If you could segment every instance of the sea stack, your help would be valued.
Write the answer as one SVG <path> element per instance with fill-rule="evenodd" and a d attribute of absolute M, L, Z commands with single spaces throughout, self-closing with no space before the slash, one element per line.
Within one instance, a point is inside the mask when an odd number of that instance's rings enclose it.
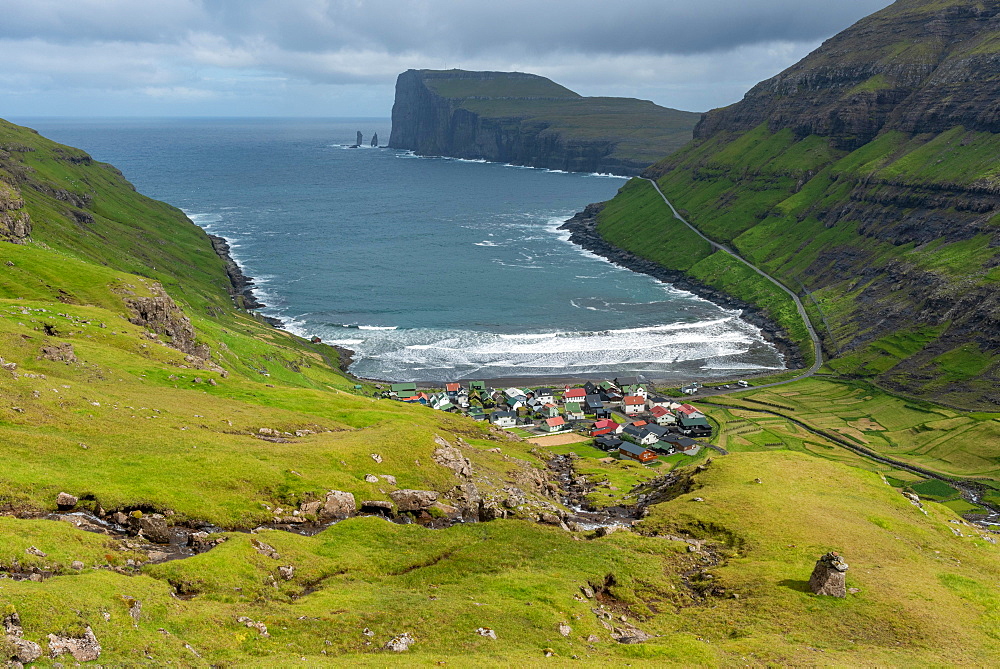
<path fill-rule="evenodd" d="M 372 137 L 371 143 L 371 147 L 378 147 L 378 137 L 377 133 L 374 133 Z"/>
<path fill-rule="evenodd" d="M 357 131 L 357 139 L 356 144 L 359 148 L 363 143 L 363 136 L 361 132 L 362 131 Z"/>

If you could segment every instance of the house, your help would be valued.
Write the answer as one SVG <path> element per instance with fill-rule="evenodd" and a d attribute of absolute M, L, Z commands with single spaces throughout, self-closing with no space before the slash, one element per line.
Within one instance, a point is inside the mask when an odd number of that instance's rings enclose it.
<path fill-rule="evenodd" d="M 390 391 L 400 397 L 411 397 L 417 395 L 417 391 L 416 384 L 411 382 L 412 383 L 398 383 L 390 385 Z"/>
<path fill-rule="evenodd" d="M 644 400 L 649 394 L 644 386 L 640 384 L 633 385 L 622 388 L 622 393 L 627 396 L 641 396 Z"/>
<path fill-rule="evenodd" d="M 469 386 L 470 392 L 478 392 L 481 396 L 487 394 L 488 390 L 484 381 L 470 381 Z"/>
<path fill-rule="evenodd" d="M 656 424 L 662 426 L 676 424 L 676 418 L 667 408 L 660 406 L 655 406 L 649 412 Z"/>
<path fill-rule="evenodd" d="M 684 435 L 690 437 L 706 437 L 711 436 L 712 428 L 704 416 L 689 417 L 685 415 L 682 415 L 677 418 L 679 431 Z"/>
<path fill-rule="evenodd" d="M 658 441 L 662 441 L 664 438 L 670 434 L 670 430 L 665 427 L 657 425 L 646 425 L 645 428 L 648 432 L 656 436 Z"/>
<path fill-rule="evenodd" d="M 605 451 L 617 450 L 624 443 L 621 439 L 608 435 L 602 435 L 594 438 L 594 446 Z"/>
<path fill-rule="evenodd" d="M 683 404 L 674 411 L 678 417 L 682 416 L 691 417 L 704 417 L 704 414 L 702 413 L 696 408 L 689 404 Z"/>
<path fill-rule="evenodd" d="M 697 383 L 693 383 L 686 386 L 681 387 L 681 392 L 687 395 L 694 395 L 700 390 L 701 384 Z"/>
<path fill-rule="evenodd" d="M 564 391 L 563 398 L 563 402 L 577 402 L 581 403 L 585 400 L 587 393 L 583 388 L 569 388 Z"/>
<path fill-rule="evenodd" d="M 583 420 L 585 416 L 580 403 L 576 402 L 569 402 L 565 404 L 565 412 L 568 419 L 573 420 Z"/>
<path fill-rule="evenodd" d="M 655 452 L 641 446 L 625 442 L 619 446 L 619 457 L 622 459 L 631 459 L 644 464 L 657 460 L 658 457 Z"/>
<path fill-rule="evenodd" d="M 629 386 L 633 386 L 639 384 L 639 380 L 638 377 L 631 376 L 633 377 L 616 377 L 614 380 L 615 385 L 620 389 L 624 390 L 625 387 Z"/>
<path fill-rule="evenodd" d="M 428 405 L 430 402 L 430 397 L 425 393 L 421 392 L 409 397 L 397 397 L 402 401 L 408 403 L 418 403 L 424 405 Z"/>
<path fill-rule="evenodd" d="M 628 440 L 644 446 L 648 446 L 657 442 L 658 438 L 644 427 L 640 427 L 633 425 L 625 425 L 621 433 L 622 437 Z"/>
<path fill-rule="evenodd" d="M 515 413 L 510 411 L 495 411 L 490 414 L 490 422 L 495 425 L 501 427 L 511 427 L 515 426 L 517 421 Z"/>
<path fill-rule="evenodd" d="M 538 413 L 546 418 L 550 418 L 560 415 L 559 409 L 556 405 L 551 403 L 547 403 L 538 408 Z"/>
<path fill-rule="evenodd" d="M 664 436 L 656 446 L 656 450 L 668 450 L 674 452 L 681 452 L 687 454 L 696 454 L 700 449 L 700 445 L 691 438 L 671 433 Z"/>
<path fill-rule="evenodd" d="M 590 431 L 590 436 L 595 437 L 610 434 L 616 434 L 621 431 L 622 426 L 612 420 L 606 419 L 604 420 L 598 420 L 593 426 Z"/>
<path fill-rule="evenodd" d="M 556 432 L 561 431 L 567 427 L 565 419 L 561 416 L 545 419 L 543 429 L 549 432 Z"/>
<path fill-rule="evenodd" d="M 486 416 L 485 412 L 479 406 L 473 406 L 468 409 L 467 415 L 471 418 L 478 421 L 485 420 Z"/>
<path fill-rule="evenodd" d="M 505 396 L 509 398 L 522 397 L 526 399 L 525 392 L 521 389 L 514 387 L 510 387 L 512 388 L 507 388 L 504 392 Z"/>
<path fill-rule="evenodd" d="M 645 399 L 640 396 L 626 396 L 623 400 L 623 409 L 626 415 L 636 415 L 643 412 L 645 408 Z"/>
<path fill-rule="evenodd" d="M 536 399 L 543 404 L 554 403 L 555 401 L 553 390 L 549 388 L 538 388 L 534 394 Z"/>
<path fill-rule="evenodd" d="M 604 406 L 602 401 L 597 394 L 590 394 L 585 396 L 584 407 L 585 413 L 595 413 L 604 411 Z"/>
<path fill-rule="evenodd" d="M 520 396 L 506 399 L 505 402 L 511 411 L 516 411 L 521 408 L 526 406 L 526 398 L 522 395 Z"/>
<path fill-rule="evenodd" d="M 669 408 L 671 401 L 667 398 L 655 395 L 650 395 L 646 399 L 647 405 L 650 409 L 657 408 L 655 407 Z"/>
<path fill-rule="evenodd" d="M 583 387 L 587 395 L 589 395 L 597 393 L 599 386 L 595 382 L 591 381 L 587 381 Z"/>

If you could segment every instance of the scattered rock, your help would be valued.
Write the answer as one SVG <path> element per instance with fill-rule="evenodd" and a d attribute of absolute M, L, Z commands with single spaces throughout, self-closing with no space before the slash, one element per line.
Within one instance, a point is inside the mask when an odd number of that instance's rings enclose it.
<path fill-rule="evenodd" d="M 300 513 L 304 514 L 319 515 L 320 511 L 324 505 L 324 501 L 312 501 L 310 502 L 305 502 L 300 505 Z"/>
<path fill-rule="evenodd" d="M 401 634 L 396 636 L 384 645 L 384 649 L 396 652 L 403 652 L 408 650 L 411 645 L 415 642 L 414 638 L 407 632 Z"/>
<path fill-rule="evenodd" d="M 586 598 L 591 599 L 595 598 L 595 591 L 589 586 L 582 586 L 581 591 Z"/>
<path fill-rule="evenodd" d="M 271 428 L 263 427 L 258 429 L 258 434 L 264 436 L 277 437 L 281 437 L 281 431 Z"/>
<path fill-rule="evenodd" d="M 248 628 L 257 630 L 262 637 L 270 637 L 266 626 L 263 622 L 253 621 L 250 617 L 242 616 L 237 618 L 237 622 L 244 624 Z"/>
<path fill-rule="evenodd" d="M 565 622 L 560 622 L 558 626 L 558 630 L 561 635 L 565 637 L 569 637 L 573 629 Z"/>
<path fill-rule="evenodd" d="M 499 447 L 495 447 L 493 448 L 487 449 L 487 452 L 494 453 L 502 453 L 502 451 Z"/>
<path fill-rule="evenodd" d="M 58 362 L 75 363 L 78 361 L 74 351 L 73 345 L 67 342 L 62 342 L 41 347 L 41 359 Z"/>
<path fill-rule="evenodd" d="M 280 554 L 271 546 L 255 538 L 251 539 L 251 544 L 256 551 L 261 554 L 276 560 L 280 558 Z"/>
<path fill-rule="evenodd" d="M 495 640 L 497 637 L 496 633 L 493 629 L 484 627 L 480 627 L 475 630 L 477 634 L 481 636 L 490 638 Z"/>
<path fill-rule="evenodd" d="M 541 512 L 538 517 L 540 522 L 545 524 L 556 525 L 560 525 L 562 522 L 558 515 L 552 513 L 546 512 Z"/>
<path fill-rule="evenodd" d="M 142 605 L 139 600 L 131 599 L 130 601 L 129 612 L 128 610 L 130 616 L 136 624 L 139 623 L 141 617 Z"/>
<path fill-rule="evenodd" d="M 829 552 L 820 558 L 816 564 L 809 581 L 810 588 L 813 593 L 819 595 L 839 597 L 846 597 L 845 574 L 849 567 L 842 559 L 837 552 Z"/>
<path fill-rule="evenodd" d="M 377 463 L 381 464 L 383 460 L 381 456 L 382 455 L 380 455 L 376 453 L 372 453 L 371 456 L 373 460 Z"/>
<path fill-rule="evenodd" d="M 702 502 L 706 501 L 704 499 L 700 497 L 695 497 L 697 498 L 693 498 L 692 501 L 697 502 Z"/>
<path fill-rule="evenodd" d="M 404 489 L 390 492 L 389 494 L 391 498 L 401 512 L 418 511 L 426 509 L 433 505 L 437 500 L 438 496 L 438 492 L 423 490 Z"/>
<path fill-rule="evenodd" d="M 79 501 L 77 497 L 65 492 L 60 492 L 57 497 L 56 503 L 61 508 L 70 508 L 75 506 Z"/>
<path fill-rule="evenodd" d="M 452 446 L 445 440 L 439 436 L 435 436 L 435 441 L 439 446 L 434 452 L 432 457 L 436 463 L 451 469 L 460 476 L 467 478 L 472 476 L 473 472 L 471 461 L 462 454 L 461 450 Z"/>
<path fill-rule="evenodd" d="M 380 475 L 380 478 L 388 483 L 393 486 L 397 485 L 397 480 L 395 476 L 391 475 Z"/>
<path fill-rule="evenodd" d="M 319 517 L 321 521 L 346 518 L 355 514 L 357 509 L 355 498 L 351 493 L 342 491 L 332 490 L 327 493 L 323 506 L 319 513 Z"/>
<path fill-rule="evenodd" d="M 362 632 L 363 635 L 369 638 L 374 636 L 374 632 L 373 631 L 366 627 Z"/>
<path fill-rule="evenodd" d="M 291 565 L 287 566 L 279 566 L 278 570 L 280 575 L 286 580 L 293 580 L 295 573 L 295 567 Z"/>
<path fill-rule="evenodd" d="M 87 626 L 83 638 L 67 637 L 60 637 L 53 634 L 48 635 L 50 653 L 53 658 L 68 653 L 79 662 L 85 662 L 97 660 L 101 652 L 101 647 L 91 628 Z"/>
<path fill-rule="evenodd" d="M 82 561 L 76 560 L 74 560 L 71 564 L 71 568 L 74 570 L 79 571 L 83 569 L 84 569 L 85 565 Z"/>
<path fill-rule="evenodd" d="M 369 483 L 377 483 L 379 482 L 379 478 L 374 475 L 370 474 L 365 476 L 365 481 Z"/>
<path fill-rule="evenodd" d="M 590 643 L 596 643 L 600 642 L 600 638 L 597 636 L 592 634 L 587 637 L 587 642 Z"/>
<path fill-rule="evenodd" d="M 28 554 L 40 557 L 48 557 L 47 553 L 44 552 L 34 546 L 31 546 L 24 551 Z"/>

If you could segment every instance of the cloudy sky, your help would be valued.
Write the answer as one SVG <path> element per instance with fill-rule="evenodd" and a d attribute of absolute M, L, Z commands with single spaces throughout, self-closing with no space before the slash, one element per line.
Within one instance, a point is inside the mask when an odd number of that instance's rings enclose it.
<path fill-rule="evenodd" d="M 545 75 L 583 94 L 638 97 L 676 108 L 699 111 L 735 102 L 754 83 L 774 75 L 856 20 L 890 4 L 890 0 L 457 0 L 0 0 L 0 116 L 389 116 L 396 74 L 408 68 L 517 70 Z"/>

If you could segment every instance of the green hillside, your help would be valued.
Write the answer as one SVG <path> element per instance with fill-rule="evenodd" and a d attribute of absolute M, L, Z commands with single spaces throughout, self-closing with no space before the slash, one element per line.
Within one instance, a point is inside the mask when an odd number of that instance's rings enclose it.
<path fill-rule="evenodd" d="M 53 656 L 63 638 L 96 638 L 101 654 L 78 658 L 84 666 L 408 665 L 525 666 L 538 663 L 604 665 L 850 664 L 855 665 L 972 664 L 1000 656 L 997 546 L 993 537 L 959 519 L 947 488 L 910 481 L 929 498 L 921 511 L 858 459 L 818 457 L 790 442 L 787 449 L 726 434 L 731 454 L 682 469 L 608 468 L 592 456 L 576 470 L 618 499 L 656 493 L 646 518 L 632 528 L 608 534 L 557 524 L 563 505 L 558 474 L 544 467 L 550 452 L 461 417 L 372 397 L 372 388 L 340 373 L 336 351 L 273 328 L 235 306 L 225 269 L 206 236 L 176 209 L 138 195 L 115 169 L 6 123 L 0 141 L 0 585 L 3 660 L 38 647 L 38 667 L 75 661 L 68 655 Z M 373 509 L 401 511 L 404 490 L 436 492 L 439 501 L 412 517 L 439 529 L 367 515 L 316 527 L 333 490 Z M 847 598 L 816 597 L 804 586 L 817 558 L 829 550 L 841 551 L 850 565 Z M 150 543 L 135 532 L 173 531 L 172 544 Z M 386 644 L 406 632 L 414 642 L 405 653 L 385 649 Z M 77 504 L 57 508 L 59 492 L 78 497 Z M 983 416 L 967 429 L 983 430 L 990 420 Z M 802 397 L 802 410 L 826 406 Z M 819 437 L 811 448 L 836 449 Z M 911 425 L 885 422 L 896 432 Z M 726 414 L 736 418 L 741 399 Z"/>
<path fill-rule="evenodd" d="M 993 410 L 1000 402 L 996 389 L 1000 374 L 1000 307 L 997 290 L 1000 238 L 1000 169 L 995 159 L 1000 143 L 1000 123 L 992 101 L 1000 92 L 991 59 L 998 8 L 980 3 L 901 0 L 834 37 L 795 66 L 753 88 L 740 103 L 708 113 L 695 131 L 695 141 L 647 170 L 674 205 L 712 240 L 728 245 L 799 294 L 823 343 L 830 373 L 872 381 L 889 390 L 970 409 Z M 684 242 L 682 251 L 668 241 L 692 237 L 646 183 L 629 183 L 601 214 L 600 233 L 611 242 L 762 307 L 801 344 L 806 340 L 789 299 L 741 265 L 697 242 Z M 930 15 L 939 27 L 933 36 L 924 31 Z"/>

